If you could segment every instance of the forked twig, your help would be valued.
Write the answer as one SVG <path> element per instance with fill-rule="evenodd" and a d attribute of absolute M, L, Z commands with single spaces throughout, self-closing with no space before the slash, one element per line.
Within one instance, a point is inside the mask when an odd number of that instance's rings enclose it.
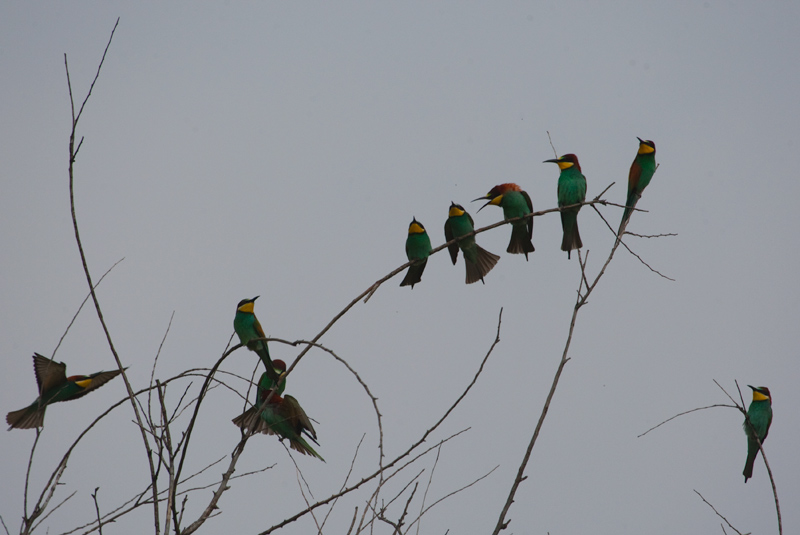
<path fill-rule="evenodd" d="M 721 514 L 717 511 L 715 507 L 702 496 L 697 490 L 693 489 L 694 492 L 718 515 L 721 519 L 725 521 L 725 523 L 739 535 L 744 535 L 737 529 Z"/>

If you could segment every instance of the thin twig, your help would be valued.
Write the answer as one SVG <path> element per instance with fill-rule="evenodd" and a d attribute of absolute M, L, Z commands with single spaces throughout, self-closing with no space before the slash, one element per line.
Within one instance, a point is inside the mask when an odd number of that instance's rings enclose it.
<path fill-rule="evenodd" d="M 740 535 L 744 535 L 740 531 L 733 526 L 726 518 L 717 511 L 715 507 L 702 496 L 697 490 L 693 489 L 694 492 L 718 515 L 729 527 L 735 531 Z"/>
<path fill-rule="evenodd" d="M 554 154 L 555 158 L 558 158 L 558 154 L 556 150 L 552 141 L 551 135 L 549 131 L 548 129 L 547 134 L 549 142 Z"/>
<path fill-rule="evenodd" d="M 39 520 L 36 524 L 31 527 L 30 532 L 32 532 L 36 530 L 50 515 L 54 513 L 63 505 L 73 497 L 74 497 L 77 491 L 73 491 L 70 495 L 65 498 L 43 516 Z"/>
<path fill-rule="evenodd" d="M 63 333 L 51 355 L 51 359 L 55 360 L 55 356 L 60 346 L 67 335 L 70 329 L 76 320 L 86 302 L 91 298 L 91 292 L 86 295 L 86 296 L 78 308 L 70 322 Z M 112 265 L 98 280 L 95 285 L 95 289 L 100 285 L 103 280 L 118 264 L 122 262 L 125 258 L 123 257 Z"/>
<path fill-rule="evenodd" d="M 625 234 L 641 238 L 648 238 L 648 239 L 652 238 L 671 237 L 675 237 L 679 235 L 676 233 L 666 233 L 651 235 L 645 235 L 634 233 L 626 230 Z"/>
<path fill-rule="evenodd" d="M 98 79 L 119 22 L 119 17 L 113 28 L 94 78 L 76 116 L 66 53 L 64 56 L 72 116 L 71 132 L 69 138 L 69 186 L 70 208 L 74 233 L 84 272 L 96 310 L 97 315 L 106 337 L 110 349 L 113 355 L 126 387 L 136 419 L 139 425 L 149 465 L 155 503 L 157 494 L 157 480 L 152 451 L 146 434 L 143 429 L 142 419 L 135 401 L 132 387 L 120 358 L 116 351 L 109 331 L 104 319 L 101 307 L 97 297 L 80 236 L 75 207 L 74 180 L 74 165 L 82 140 L 76 149 L 75 144 L 76 132 L 79 120 L 92 93 L 94 86 Z M 157 505 L 154 503 L 154 519 L 156 535 L 160 535 L 159 511 Z"/>
<path fill-rule="evenodd" d="M 23 498 L 23 522 L 29 526 L 28 519 L 28 493 L 31 469 L 34 455 L 39 439 L 41 435 L 42 429 L 36 427 L 36 436 L 30 452 L 26 473 Z M 37 501 L 36 509 L 38 509 L 39 505 Z"/>
<path fill-rule="evenodd" d="M 419 515 L 408 527 L 412 526 L 416 522 L 421 522 L 421 517 L 434 507 L 440 503 L 456 494 L 461 492 L 473 486 L 493 473 L 500 466 L 498 465 L 482 476 L 476 479 L 470 483 L 459 488 L 438 499 L 422 511 Z"/>
<path fill-rule="evenodd" d="M 437 450 L 437 454 L 434 461 L 422 499 L 420 507 L 420 512 L 417 518 L 420 518 L 424 512 L 426 499 L 431 486 L 433 477 L 437 467 L 441 452 L 441 447 Z M 417 525 L 416 533 L 418 535 L 421 525 L 421 520 Z"/>
<path fill-rule="evenodd" d="M 96 487 L 94 491 L 91 496 L 92 496 L 94 502 L 97 520 L 98 525 L 98 529 L 99 535 L 102 535 L 102 531 L 103 523 L 101 519 L 101 516 L 97 499 L 97 493 L 100 487 Z"/>
<path fill-rule="evenodd" d="M 358 482 L 340 492 L 319 501 L 308 508 L 292 516 L 262 532 L 258 535 L 267 535 L 297 520 L 314 509 L 331 502 L 359 488 L 366 483 L 377 477 L 381 472 L 377 471 L 363 478 Z M 387 481 L 396 474 L 429 452 L 438 447 L 439 444 L 446 442 L 468 430 L 469 429 L 465 429 L 454 434 L 432 446 L 411 459 L 399 468 L 392 474 L 386 477 Z M 410 454 L 421 442 L 421 440 L 384 466 L 384 470 L 388 470 Z"/>
<path fill-rule="evenodd" d="M 708 406 L 700 407 L 679 413 L 669 418 L 654 426 L 637 436 L 637 438 L 640 438 L 659 427 L 681 416 L 702 410 L 718 407 L 739 408 L 736 406 L 721 404 L 715 404 Z"/>
<path fill-rule="evenodd" d="M 675 282 L 675 279 L 672 278 L 661 273 L 657 270 L 653 268 L 646 262 L 636 253 L 622 240 L 621 235 L 617 236 L 617 243 L 621 244 L 629 253 L 635 257 L 645 266 L 651 271 L 656 274 L 668 280 Z M 595 206 L 591 206 L 603 220 L 611 231 L 611 232 L 616 234 L 613 228 Z"/>
<path fill-rule="evenodd" d="M 165 332 L 160 343 L 154 360 L 149 384 L 152 388 L 154 381 L 154 376 L 157 363 L 159 357 L 162 349 L 170 330 L 173 319 L 174 319 L 175 311 L 173 310 Z M 151 406 L 151 397 L 152 389 L 148 395 L 148 399 L 147 403 L 149 419 L 152 421 Z"/>
<path fill-rule="evenodd" d="M 532 452 L 539 435 L 565 365 L 569 361 L 568 354 L 572 339 L 578 313 L 581 307 L 587 303 L 588 298 L 604 274 L 614 255 L 621 240 L 617 239 L 611 249 L 605 262 L 591 284 L 588 281 L 585 271 L 586 267 L 585 263 L 581 258 L 580 249 L 578 249 L 579 266 L 581 271 L 576 301 L 574 306 L 567 337 L 562 354 L 549 391 L 532 436 L 509 492 L 509 495 L 500 513 L 493 535 L 498 535 L 502 530 L 507 528 L 510 521 L 505 520 L 520 484 L 527 478 L 524 474 Z M 612 186 L 609 186 L 591 202 L 586 204 L 590 204 L 593 208 L 595 202 L 599 202 L 599 197 Z M 581 295 L 580 288 L 585 284 L 585 291 Z"/>
<path fill-rule="evenodd" d="M 339 490 L 340 492 L 345 489 L 351 475 L 353 471 L 355 462 L 357 458 L 361 446 L 366 436 L 366 433 L 364 433 L 359 441 L 356 448 L 349 468 L 342 485 Z M 334 508 L 338 502 L 338 497 L 332 502 L 331 506 L 323 519 L 321 527 L 324 527 Z"/>

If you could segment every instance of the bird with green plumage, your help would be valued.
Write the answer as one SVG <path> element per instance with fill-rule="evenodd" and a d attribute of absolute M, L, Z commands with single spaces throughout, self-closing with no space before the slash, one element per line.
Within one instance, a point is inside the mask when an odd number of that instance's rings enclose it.
<path fill-rule="evenodd" d="M 102 386 L 120 374 L 121 370 L 99 372 L 89 375 L 66 376 L 66 364 L 52 360 L 35 352 L 33 358 L 34 370 L 40 396 L 28 407 L 8 413 L 6 420 L 9 425 L 9 430 L 14 428 L 21 429 L 37 428 L 42 427 L 47 406 L 53 403 L 77 399 Z"/>
<path fill-rule="evenodd" d="M 643 140 L 637 137 L 639 144 L 637 154 L 632 164 L 629 172 L 626 205 L 619 229 L 618 234 L 621 235 L 624 230 L 631 215 L 644 190 L 649 184 L 655 172 L 657 165 L 655 161 L 656 148 L 654 142 L 650 140 Z"/>
<path fill-rule="evenodd" d="M 422 274 L 426 266 L 427 260 L 432 248 L 430 239 L 423 225 L 418 221 L 414 217 L 409 225 L 408 234 L 405 247 L 408 260 L 414 262 L 408 269 L 406 275 L 400 284 L 401 287 L 410 285 L 413 290 L 414 284 L 420 283 Z"/>
<path fill-rule="evenodd" d="M 251 299 L 243 299 L 238 303 L 235 316 L 233 323 L 234 329 L 242 344 L 252 351 L 256 352 L 266 367 L 266 372 L 276 384 L 278 381 L 278 377 L 275 373 L 273 363 L 270 357 L 267 342 L 259 339 L 266 338 L 265 334 L 261 325 L 254 313 L 254 302 L 260 297 L 257 296 Z"/>
<path fill-rule="evenodd" d="M 260 433 L 271 435 L 277 435 L 281 440 L 288 439 L 291 448 L 303 454 L 316 457 L 324 462 L 323 458 L 316 452 L 303 435 L 319 446 L 316 433 L 310 420 L 298 401 L 294 397 L 289 395 L 281 396 L 285 388 L 285 379 L 277 381 L 280 385 L 276 391 L 274 388 L 275 382 L 264 372 L 261 376 L 256 392 L 256 398 L 253 406 L 240 415 L 233 419 L 233 423 L 239 427 L 243 432 Z M 274 370 L 278 376 L 282 376 L 286 369 L 286 364 L 281 360 L 277 359 L 273 362 Z"/>
<path fill-rule="evenodd" d="M 753 398 L 747 412 L 747 417 L 743 425 L 748 441 L 748 450 L 746 462 L 743 472 L 746 484 L 748 479 L 752 477 L 754 464 L 757 455 L 759 451 L 759 440 L 762 444 L 767 437 L 773 416 L 770 390 L 766 387 L 755 387 L 748 385 L 753 390 Z"/>
<path fill-rule="evenodd" d="M 513 219 L 532 213 L 533 209 L 530 196 L 515 183 L 504 183 L 493 187 L 485 196 L 477 198 L 473 202 L 480 200 L 488 200 L 478 211 L 489 205 L 500 206 L 503 210 L 505 220 Z M 512 235 L 506 252 L 513 254 L 524 254 L 528 261 L 528 253 L 536 251 L 532 243 L 533 217 L 511 223 L 512 227 Z"/>
<path fill-rule="evenodd" d="M 581 173 L 581 168 L 576 154 L 566 154 L 559 158 L 546 160 L 544 163 L 552 162 L 557 164 L 560 170 L 557 191 L 559 209 L 560 208 L 581 203 L 585 201 L 587 184 L 585 176 Z M 560 211 L 563 235 L 561 250 L 567 252 L 570 259 L 570 252 L 574 249 L 579 249 L 583 246 L 579 232 L 577 218 L 581 206 L 565 209 Z"/>
<path fill-rule="evenodd" d="M 466 269 L 466 283 L 470 284 L 479 281 L 484 282 L 483 278 L 497 263 L 499 257 L 477 245 L 474 234 L 448 245 L 448 249 L 453 264 L 456 264 L 459 248 L 463 253 Z M 474 223 L 472 218 L 461 205 L 452 202 L 448 214 L 448 218 L 444 226 L 445 238 L 448 242 L 456 238 L 467 235 L 474 231 Z"/>

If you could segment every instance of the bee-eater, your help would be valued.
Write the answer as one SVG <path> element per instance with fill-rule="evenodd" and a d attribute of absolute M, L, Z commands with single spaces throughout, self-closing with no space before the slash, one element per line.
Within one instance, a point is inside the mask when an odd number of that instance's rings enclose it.
<path fill-rule="evenodd" d="M 259 402 L 263 402 L 267 396 L 274 388 L 275 383 L 265 371 L 261 376 L 257 385 L 254 405 L 232 421 L 243 430 L 252 429 L 256 432 L 261 432 L 271 434 L 268 430 L 265 422 L 260 419 Z M 279 377 L 286 369 L 285 362 L 279 359 L 273 360 L 273 369 Z M 281 395 L 284 391 L 286 386 L 286 381 L 284 380 L 279 382 L 279 386 L 276 392 L 277 395 Z"/>
<path fill-rule="evenodd" d="M 432 249 L 431 242 L 429 237 L 423 225 L 414 218 L 409 226 L 407 239 L 405 247 L 408 261 L 417 261 L 409 267 L 407 273 L 400 286 L 406 286 L 410 285 L 412 289 L 416 283 L 421 282 L 421 277 L 426 265 L 428 257 Z"/>
<path fill-rule="evenodd" d="M 748 479 L 752 477 L 753 468 L 755 459 L 759 451 L 759 446 L 756 435 L 762 444 L 767 436 L 772 420 L 773 413 L 772 412 L 770 390 L 766 387 L 755 387 L 748 385 L 753 391 L 753 398 L 747 412 L 747 418 L 744 423 L 743 426 L 748 439 L 748 451 L 746 463 L 743 472 L 746 484 Z"/>
<path fill-rule="evenodd" d="M 270 357 L 267 342 L 257 339 L 266 337 L 262 328 L 254 313 L 254 302 L 259 296 L 249 299 L 243 299 L 238 303 L 235 317 L 233 323 L 235 331 L 239 338 L 242 344 L 247 346 L 251 351 L 255 351 L 261 359 L 266 368 L 266 372 L 272 381 L 277 383 L 279 378 L 275 373 L 273 363 Z"/>
<path fill-rule="evenodd" d="M 470 284 L 479 281 L 484 282 L 483 278 L 495 265 L 500 257 L 478 246 L 473 235 L 449 245 L 448 249 L 453 263 L 455 265 L 460 247 L 464 257 L 466 269 L 466 283 Z M 446 241 L 450 241 L 461 236 L 474 232 L 474 221 L 461 205 L 456 204 L 451 201 L 448 217 L 444 227 Z"/>
<path fill-rule="evenodd" d="M 88 376 L 82 375 L 66 377 L 66 364 L 54 361 L 35 352 L 33 358 L 35 374 L 39 390 L 39 396 L 29 407 L 8 413 L 6 420 L 9 425 L 9 430 L 13 428 L 25 429 L 42 427 L 46 409 L 49 404 L 57 402 L 68 401 L 79 398 L 100 387 L 121 373 L 120 370 L 98 372 Z"/>
<path fill-rule="evenodd" d="M 650 182 L 656 168 L 655 155 L 656 150 L 654 142 L 650 140 L 643 140 L 637 137 L 639 141 L 639 147 L 635 158 L 631 166 L 629 173 L 626 205 L 618 233 L 622 232 L 636 204 L 641 197 L 644 190 Z"/>
<path fill-rule="evenodd" d="M 565 154 L 561 158 L 545 160 L 545 163 L 549 162 L 556 163 L 560 169 L 557 192 L 558 196 L 558 206 L 563 207 L 581 203 L 585 200 L 586 192 L 586 179 L 582 172 L 577 156 L 573 154 Z M 569 259 L 571 249 L 580 249 L 582 245 L 577 222 L 577 217 L 581 206 L 560 211 L 561 216 L 563 235 L 561 250 L 568 252 Z"/>
<path fill-rule="evenodd" d="M 282 392 L 282 388 L 273 393 L 271 380 L 265 372 L 261 377 L 258 386 L 255 405 L 239 416 L 233 419 L 233 423 L 240 427 L 243 431 L 249 430 L 253 433 L 275 434 L 282 439 L 287 438 L 290 443 L 290 447 L 303 454 L 311 455 L 318 458 L 324 462 L 323 458 L 312 448 L 302 435 L 304 434 L 318 446 L 316 433 L 308 417 L 296 399 L 289 395 L 281 397 L 278 392 Z"/>
<path fill-rule="evenodd" d="M 505 219 L 512 219 L 529 214 L 533 211 L 530 196 L 515 183 L 506 183 L 495 186 L 484 196 L 474 200 L 489 200 L 478 211 L 489 205 L 493 205 L 502 207 Z M 511 238 L 507 250 L 510 254 L 524 254 L 527 261 L 529 252 L 534 252 L 534 247 L 532 243 L 533 217 L 513 222 Z"/>

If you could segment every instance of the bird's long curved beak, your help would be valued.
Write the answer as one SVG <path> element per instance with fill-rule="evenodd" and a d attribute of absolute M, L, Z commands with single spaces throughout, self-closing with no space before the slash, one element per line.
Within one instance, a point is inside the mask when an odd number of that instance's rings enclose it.
<path fill-rule="evenodd" d="M 477 198 L 471 201 L 472 202 L 478 201 L 481 200 L 489 200 L 485 204 L 478 209 L 476 213 L 479 212 L 485 207 L 491 203 L 493 199 L 490 194 L 487 194 L 487 195 Z"/>
<path fill-rule="evenodd" d="M 544 161 L 542 162 L 544 163 L 559 163 L 559 159 L 549 159 Z"/>

